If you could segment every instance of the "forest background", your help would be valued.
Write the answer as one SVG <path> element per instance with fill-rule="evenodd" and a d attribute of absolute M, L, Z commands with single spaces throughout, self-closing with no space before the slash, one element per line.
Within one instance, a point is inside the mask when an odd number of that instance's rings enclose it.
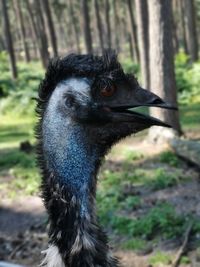
<path fill-rule="evenodd" d="M 199 261 L 200 227 L 199 167 L 200 157 L 200 62 L 199 58 L 200 36 L 200 0 L 37 0 L 0 0 L 0 176 L 0 240 L 0 260 L 12 261 L 29 266 L 34 266 L 46 241 L 45 229 L 46 225 L 46 217 L 39 196 L 40 177 L 35 160 L 35 150 L 34 126 L 37 120 L 34 109 L 38 86 L 43 77 L 50 58 L 71 53 L 93 53 L 99 55 L 106 49 L 114 49 L 118 54 L 125 71 L 135 75 L 143 87 L 154 92 L 179 107 L 179 112 L 153 109 L 143 110 L 170 123 L 174 129 L 171 133 L 154 128 L 124 141 L 113 149 L 107 158 L 101 171 L 97 202 L 100 221 L 112 237 L 111 240 L 117 255 L 121 257 L 125 266 L 142 266 L 149 263 L 153 266 L 169 265 L 173 263 L 178 249 L 182 244 L 189 225 L 193 222 L 186 248 L 179 260 L 180 266 L 193 266 Z M 15 225 L 11 224 L 14 219 Z"/>

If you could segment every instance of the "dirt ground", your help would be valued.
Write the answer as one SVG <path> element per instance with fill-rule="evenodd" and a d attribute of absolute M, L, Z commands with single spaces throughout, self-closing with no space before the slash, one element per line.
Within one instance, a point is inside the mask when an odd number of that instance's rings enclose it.
<path fill-rule="evenodd" d="M 46 250 L 48 240 L 46 227 L 47 217 L 41 200 L 39 196 L 19 196 L 12 198 L 6 197 L 6 193 L 2 191 L 0 194 L 0 261 L 2 260 L 16 263 L 29 267 L 37 266 L 40 262 L 42 258 L 41 251 Z M 175 206 L 176 210 L 182 214 L 188 213 L 188 211 L 195 214 L 200 217 L 200 186 L 199 171 L 192 166 L 185 164 L 183 167 L 185 175 L 192 178 L 188 181 L 175 186 L 154 192 L 141 189 L 140 195 L 142 196 L 145 204 L 139 212 L 144 212 L 144 209 L 149 209 L 149 207 L 153 206 L 156 200 L 166 200 Z M 148 263 L 148 258 L 151 254 L 151 250 L 142 255 L 138 255 L 131 251 L 124 251 L 114 248 L 114 253 L 120 260 L 124 267 L 151 267 Z M 134 150 L 141 150 L 141 145 L 143 153 L 156 154 L 166 147 L 160 148 L 150 144 L 137 142 L 134 145 Z M 179 265 L 184 266 L 200 267 L 200 249 L 196 248 L 191 248 L 189 254 L 191 261 L 191 263 L 187 265 Z M 107 157 L 107 161 L 105 162 L 105 166 L 115 170 L 122 167 L 120 155 L 116 153 L 116 155 L 111 158 Z M 169 244 L 161 244 L 162 249 L 163 249 L 174 255 L 178 252 L 177 251 L 181 244 L 180 242 L 172 242 Z M 142 168 L 156 167 L 155 162 L 153 164 L 151 160 L 141 163 Z M 129 140 L 122 143 L 115 150 L 120 150 L 125 146 L 132 146 L 133 142 Z M 1 177 L 1 179 L 11 180 L 13 177 Z M 131 216 L 135 216 L 134 212 L 129 215 Z M 200 240 L 200 236 L 195 238 Z"/>

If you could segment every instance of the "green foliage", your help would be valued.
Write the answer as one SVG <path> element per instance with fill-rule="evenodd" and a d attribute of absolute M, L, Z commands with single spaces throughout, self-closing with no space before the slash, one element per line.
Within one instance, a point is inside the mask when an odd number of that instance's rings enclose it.
<path fill-rule="evenodd" d="M 159 156 L 160 160 L 160 162 L 169 164 L 170 166 L 177 167 L 179 163 L 179 160 L 175 154 L 171 151 L 166 151 L 162 152 Z"/>
<path fill-rule="evenodd" d="M 124 209 L 132 210 L 137 208 L 141 205 L 141 201 L 140 197 L 136 196 L 128 196 L 125 200 L 120 203 L 120 207 Z"/>
<path fill-rule="evenodd" d="M 124 242 L 123 243 L 121 246 L 123 249 L 130 250 L 141 250 L 145 248 L 146 246 L 146 241 L 138 238 L 132 238 L 134 239 L 130 239 Z"/>
<path fill-rule="evenodd" d="M 191 104 L 186 106 L 182 106 L 180 110 L 181 120 L 181 122 L 184 128 L 191 130 L 192 129 L 197 129 L 199 132 L 199 125 L 200 104 L 198 103 L 194 104 Z"/>
<path fill-rule="evenodd" d="M 165 188 L 173 186 L 178 184 L 179 180 L 177 174 L 178 173 L 169 173 L 164 170 L 165 169 L 160 168 L 155 171 L 155 173 L 153 179 L 148 182 L 149 186 L 151 186 L 153 190 L 158 190 L 165 189 Z"/>
<path fill-rule="evenodd" d="M 34 118 L 27 117 L 23 117 L 23 118 L 19 117 L 19 114 L 15 114 L 13 113 L 8 116 L 0 116 L 0 122 L 1 120 L 0 129 L 0 148 L 8 148 L 19 145 L 19 142 L 27 140 L 33 140 L 34 133 L 33 128 L 34 122 Z"/>
<path fill-rule="evenodd" d="M 149 262 L 153 267 L 160 266 L 160 264 L 162 264 L 167 265 L 171 263 L 172 259 L 172 257 L 170 255 L 160 251 L 157 251 L 155 254 L 150 257 Z"/>
<path fill-rule="evenodd" d="M 123 154 L 124 154 L 125 160 L 129 162 L 130 161 L 139 160 L 143 158 L 144 156 L 142 153 L 133 151 L 131 150 L 125 150 Z"/>
<path fill-rule="evenodd" d="M 200 102 L 200 90 L 199 86 L 200 82 L 200 62 L 195 62 L 197 63 L 191 64 L 189 61 L 189 57 L 181 51 L 176 55 L 175 64 L 176 79 L 178 91 L 179 93 L 179 99 L 180 103 L 185 104 Z"/>
<path fill-rule="evenodd" d="M 129 211 L 133 210 L 137 208 L 141 205 L 141 199 L 137 196 L 129 196 L 124 199 L 121 191 L 123 187 L 120 186 L 121 182 L 128 181 L 127 176 L 117 173 L 106 172 L 106 176 L 101 182 L 99 190 L 97 192 L 98 213 L 102 224 L 107 227 L 111 228 L 118 234 L 122 234 L 137 237 L 142 237 L 148 239 L 152 239 L 158 235 L 169 238 L 177 235 L 182 233 L 185 221 L 183 217 L 177 215 L 173 207 L 168 204 L 164 203 L 160 204 L 149 210 L 147 214 L 139 218 L 134 218 L 134 219 L 124 216 L 120 215 L 121 210 L 125 211 L 125 210 Z M 159 170 L 155 176 L 153 176 L 151 185 L 156 189 L 159 188 L 165 188 L 166 186 L 170 186 L 174 184 L 174 180 L 170 180 L 171 176 L 167 176 L 163 170 Z M 135 179 L 136 176 L 132 175 L 134 176 L 129 179 Z"/>
<path fill-rule="evenodd" d="M 19 189 L 28 194 L 35 194 L 38 190 L 38 186 L 40 181 L 40 177 L 36 165 L 36 161 L 34 153 L 25 153 L 19 150 L 19 142 L 27 140 L 32 141 L 34 133 L 33 132 L 33 118 L 27 117 L 20 118 L 20 116 L 12 114 L 8 116 L 1 116 L 0 119 L 1 123 L 0 128 L 0 175 L 5 173 L 7 175 L 13 178 L 8 185 L 11 191 L 14 195 Z"/>
<path fill-rule="evenodd" d="M 122 234 L 130 235 L 136 237 L 142 237 L 150 240 L 154 238 L 158 235 L 167 238 L 171 238 L 179 235 L 182 233 L 185 226 L 185 219 L 177 214 L 172 206 L 166 203 L 163 203 L 156 206 L 150 210 L 147 214 L 140 218 L 136 219 L 132 219 L 124 217 L 118 216 L 113 217 L 109 223 L 110 223 L 117 233 Z"/>
<path fill-rule="evenodd" d="M 0 173 L 3 171 L 8 170 L 9 174 L 13 176 L 15 178 L 11 181 L 10 186 L 16 190 L 22 190 L 26 193 L 29 194 L 33 194 L 37 192 L 38 190 L 38 186 L 40 181 L 40 177 L 36 165 L 36 161 L 35 156 L 33 153 L 27 154 L 21 151 L 17 148 L 13 149 L 8 149 L 4 150 L 3 155 L 0 159 Z"/>
<path fill-rule="evenodd" d="M 180 262 L 180 264 L 190 264 L 191 262 L 190 258 L 186 256 L 182 256 Z"/>
<path fill-rule="evenodd" d="M 44 74 L 44 70 L 39 62 L 32 62 L 28 64 L 23 62 L 19 62 L 17 66 L 18 70 L 18 76 L 17 80 L 12 80 L 8 65 L 7 55 L 4 51 L 0 55 L 0 59 L 3 58 L 3 63 L 0 68 L 0 97 L 4 97 L 1 101 L 0 110 L 3 113 L 12 113 L 10 112 L 21 114 L 33 114 L 35 104 L 32 98 L 37 96 L 37 89 L 40 82 Z"/>
<path fill-rule="evenodd" d="M 128 58 L 120 60 L 125 72 L 125 73 L 129 73 L 133 74 L 137 77 L 138 77 L 140 69 L 139 70 L 139 65 L 133 62 L 134 61 L 130 58 Z"/>

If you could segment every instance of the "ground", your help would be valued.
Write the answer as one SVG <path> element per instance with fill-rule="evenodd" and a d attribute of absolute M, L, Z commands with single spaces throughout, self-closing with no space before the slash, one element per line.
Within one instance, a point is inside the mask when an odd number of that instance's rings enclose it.
<path fill-rule="evenodd" d="M 166 146 L 156 146 L 145 141 L 145 133 L 124 140 L 116 146 L 107 157 L 101 169 L 99 178 L 97 199 L 99 219 L 110 237 L 110 242 L 115 255 L 120 258 L 124 267 L 149 266 L 169 266 L 175 257 L 178 249 L 182 244 L 188 224 L 192 221 L 193 227 L 188 245 L 187 252 L 182 258 L 180 266 L 200 266 L 200 251 L 199 247 L 200 241 L 200 196 L 199 191 L 200 187 L 199 174 L 198 168 L 179 158 Z M 29 140 L 32 144 L 34 143 L 32 127 L 35 120 L 24 120 L 19 119 L 11 120 L 7 117 L 3 117 L 0 135 L 0 190 L 0 259 L 32 267 L 38 265 L 42 258 L 41 251 L 47 248 L 47 217 L 39 193 L 38 187 L 40 179 L 35 163 L 34 150 L 26 152 L 19 150 L 19 142 Z M 197 123 L 187 118 L 194 115 L 192 109 L 184 118 L 185 132 L 188 137 L 196 140 L 200 140 L 200 132 Z"/>

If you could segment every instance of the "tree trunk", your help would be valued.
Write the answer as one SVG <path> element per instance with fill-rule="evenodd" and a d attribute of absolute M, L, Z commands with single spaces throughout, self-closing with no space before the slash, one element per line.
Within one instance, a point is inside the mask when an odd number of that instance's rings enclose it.
<path fill-rule="evenodd" d="M 148 11 L 147 0 L 135 0 L 136 12 L 137 16 L 138 34 L 138 38 L 140 57 L 140 62 L 142 78 L 142 83 L 145 88 L 149 89 L 149 40 L 148 21 Z"/>
<path fill-rule="evenodd" d="M 57 40 L 54 27 L 51 11 L 50 7 L 49 2 L 48 0 L 42 0 L 41 2 L 43 6 L 45 13 L 47 23 L 50 37 L 52 47 L 53 51 L 53 56 L 57 56 L 58 54 L 57 44 Z"/>
<path fill-rule="evenodd" d="M 184 4 L 183 0 L 179 0 L 180 8 L 181 25 L 182 37 L 183 44 L 185 53 L 188 54 L 188 49 L 186 37 L 186 31 L 185 18 L 184 20 L 185 15 L 184 8 Z"/>
<path fill-rule="evenodd" d="M 110 17 L 110 4 L 109 0 L 106 0 L 105 5 L 105 17 L 107 29 L 107 41 L 108 47 L 110 50 L 112 46 L 111 37 L 111 32 Z"/>
<path fill-rule="evenodd" d="M 7 4 L 6 0 L 1 0 L 2 11 L 4 26 L 4 31 L 6 43 L 8 54 L 9 52 L 9 56 L 10 62 L 12 75 L 13 79 L 16 79 L 17 77 L 17 70 L 15 57 L 13 45 L 10 29 L 10 23 L 8 15 Z"/>
<path fill-rule="evenodd" d="M 48 44 L 48 40 L 46 35 L 45 28 L 44 20 L 42 14 L 41 7 L 41 3 L 39 0 L 35 0 L 34 2 L 34 6 L 36 10 L 37 18 L 36 31 L 38 35 L 40 41 L 41 57 L 42 63 L 45 69 L 48 65 L 49 59 Z"/>
<path fill-rule="evenodd" d="M 24 19 L 22 13 L 21 7 L 20 5 L 20 1 L 16 1 L 14 0 L 13 3 L 15 6 L 16 11 L 19 22 L 21 38 L 23 44 L 25 59 L 27 63 L 30 62 L 30 56 L 29 51 L 28 44 L 25 31 L 24 23 Z"/>
<path fill-rule="evenodd" d="M 36 24 L 34 20 L 34 16 L 32 11 L 32 7 L 30 5 L 29 0 L 25 0 L 25 2 L 29 18 L 31 24 L 32 30 L 34 37 L 34 41 L 39 53 L 40 57 L 42 58 L 41 46 L 40 41 L 40 37 L 38 31 L 37 33 L 37 29 Z"/>
<path fill-rule="evenodd" d="M 90 18 L 89 14 L 88 1 L 86 0 L 81 0 L 82 7 L 83 21 L 84 36 L 85 44 L 86 49 L 87 53 L 91 53 L 93 52 L 92 43 L 92 39 L 90 25 Z"/>
<path fill-rule="evenodd" d="M 176 0 L 172 1 L 172 16 L 173 26 L 172 30 L 173 40 L 174 52 L 177 53 L 178 53 L 179 49 L 179 45 L 178 30 L 179 19 L 178 6 L 178 2 L 179 1 Z"/>
<path fill-rule="evenodd" d="M 103 38 L 102 24 L 100 14 L 98 0 L 94 0 L 94 4 L 95 12 L 97 27 L 98 30 L 99 40 L 102 53 L 104 49 Z"/>
<path fill-rule="evenodd" d="M 184 0 L 185 21 L 186 31 L 186 35 L 187 45 L 190 57 L 191 57 L 191 61 L 193 62 L 198 60 L 198 45 L 197 41 L 196 22 L 196 17 L 194 5 L 194 0 Z"/>
<path fill-rule="evenodd" d="M 120 36 L 119 30 L 120 32 L 119 25 L 118 9 L 118 5 L 117 0 L 113 0 L 112 4 L 113 4 L 114 25 L 114 38 L 115 48 L 118 53 L 120 49 L 119 34 Z"/>
<path fill-rule="evenodd" d="M 48 43 L 45 44 L 45 39 L 48 40 L 44 37 L 41 36 L 45 35 L 44 28 L 42 32 L 41 26 L 42 27 L 44 27 L 44 25 L 38 25 L 38 23 L 36 24 L 32 10 L 33 10 L 34 6 L 38 5 L 34 3 L 36 5 L 32 6 L 28 0 L 25 1 L 27 9 L 32 25 L 33 30 L 37 40 L 37 44 L 39 51 L 39 52 L 43 67 L 46 68 L 48 64 L 49 57 L 48 48 Z M 39 17 L 37 20 L 41 23 Z M 36 11 L 37 9 L 39 7 L 36 7 Z M 43 23 L 43 19 L 42 17 L 42 21 Z"/>
<path fill-rule="evenodd" d="M 137 31 L 135 23 L 133 11 L 132 2 L 131 0 L 126 0 L 127 2 L 127 6 L 130 20 L 131 28 L 132 39 L 134 51 L 134 53 L 135 60 L 138 64 L 139 60 L 139 53 L 137 37 Z"/>
<path fill-rule="evenodd" d="M 171 0 L 148 0 L 149 8 L 150 42 L 150 84 L 151 90 L 165 100 L 165 101 L 175 105 L 177 105 L 177 101 L 176 86 L 174 68 L 174 59 L 172 39 L 172 15 Z M 150 111 L 151 115 L 160 119 L 170 124 L 180 135 L 181 129 L 179 121 L 179 115 L 177 111 L 151 108 Z"/>
<path fill-rule="evenodd" d="M 133 49 L 132 38 L 131 40 L 131 35 L 128 31 L 127 37 L 129 45 L 129 50 L 130 58 L 133 59 L 134 59 Z"/>
<path fill-rule="evenodd" d="M 72 1 L 73 0 L 69 0 L 69 8 L 71 19 L 72 24 L 75 38 L 77 51 L 79 53 L 81 53 L 80 42 L 79 34 L 80 36 L 80 34 L 78 26 L 77 19 L 75 15 L 74 8 Z"/>

